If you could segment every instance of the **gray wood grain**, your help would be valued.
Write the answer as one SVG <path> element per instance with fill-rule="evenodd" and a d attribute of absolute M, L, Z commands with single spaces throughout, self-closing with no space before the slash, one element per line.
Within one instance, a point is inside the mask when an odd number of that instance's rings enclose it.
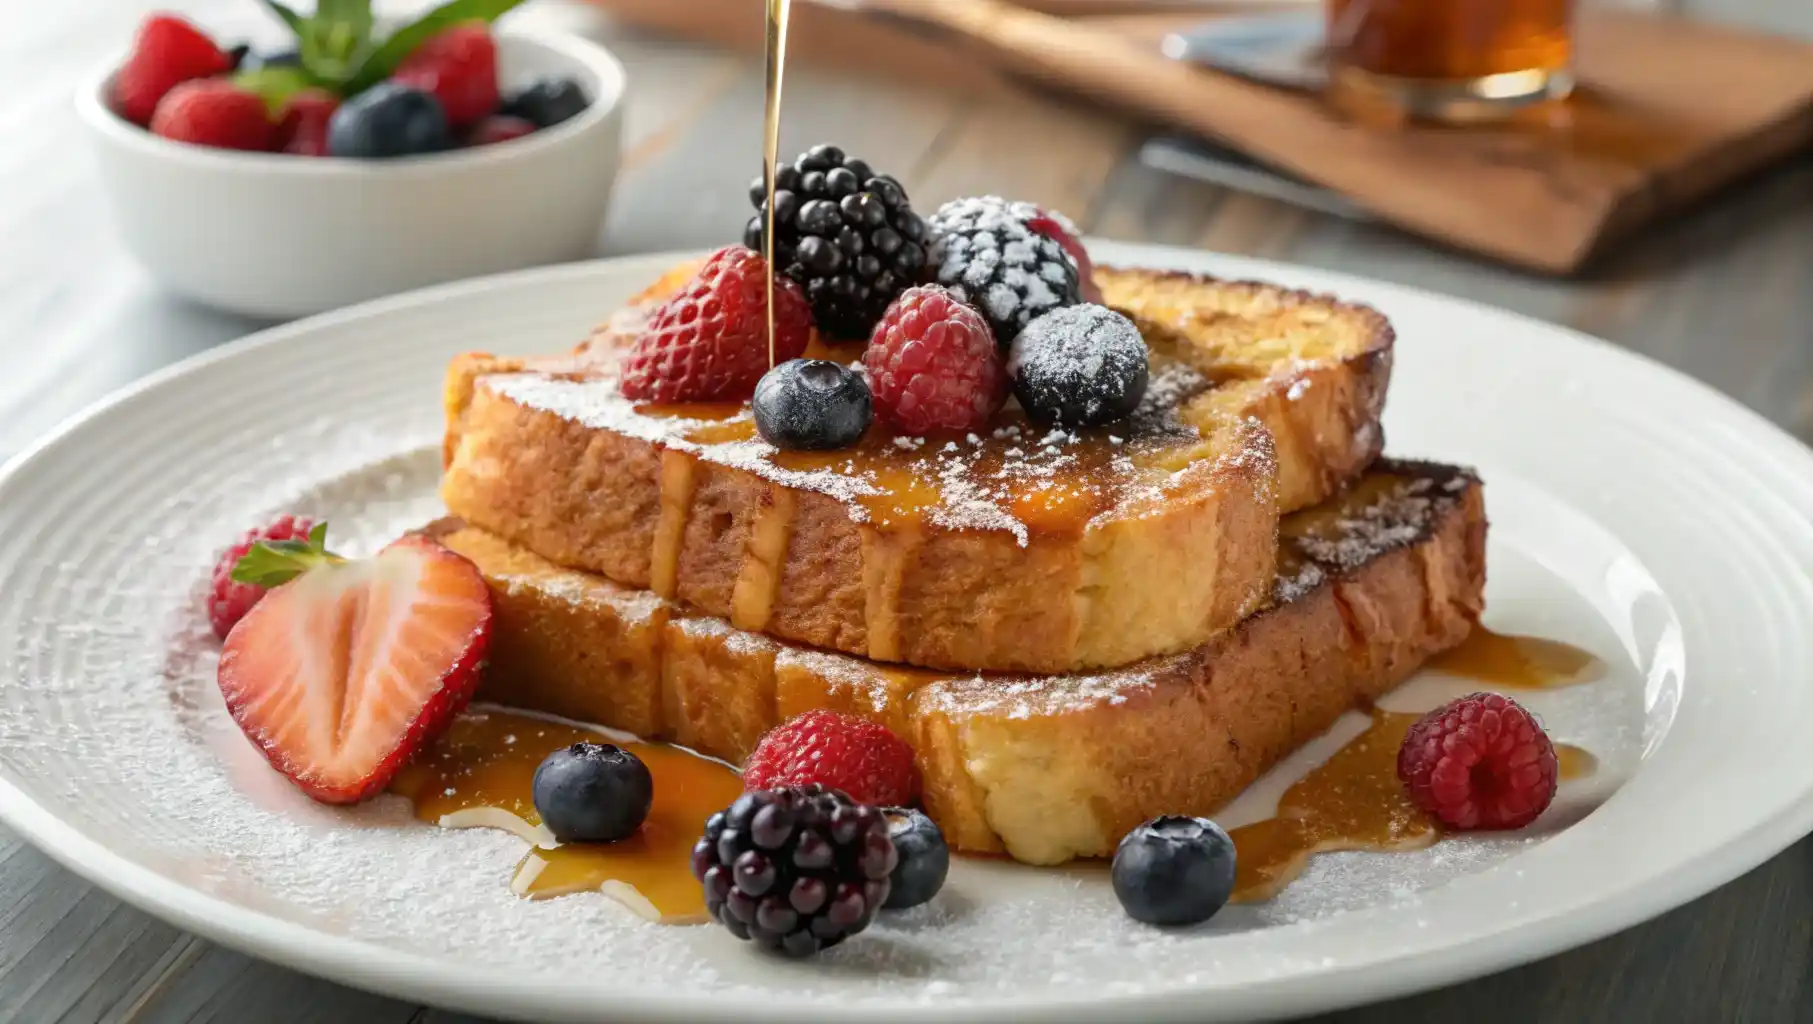
<path fill-rule="evenodd" d="M 1512 273 L 1380 227 L 1354 224 L 1154 173 L 1132 158 L 1138 126 L 1003 86 L 960 95 L 802 68 L 791 71 L 784 148 L 832 139 L 899 175 L 923 208 L 959 194 L 996 190 L 1054 206 L 1106 237 L 1197 246 L 1359 273 L 1483 301 L 1601 335 L 1707 381 L 1807 440 L 1813 440 L 1813 159 L 1804 157 L 1637 239 L 1576 281 Z M 145 0 L 39 5 L 0 39 L 0 184 L 0 234 L 16 242 L 0 253 L 0 458 L 119 384 L 260 325 L 180 303 L 156 292 L 113 242 L 62 93 L 78 74 L 123 43 Z M 1442 991 L 1318 1018 L 1326 1024 L 1388 1022 L 1813 1021 L 1813 840 L 1807 840 L 1730 885 L 1654 921 L 1557 957 Z M 112 900 L 0 829 L 0 1020 L 28 1022 L 341 1022 L 480 1024 L 475 1018 L 368 995 L 221 949 Z M 599 251 L 612 254 L 721 244 L 737 237 L 750 211 L 743 190 L 757 171 L 760 72 L 750 59 L 601 26 L 591 11 L 541 0 L 526 14 L 601 33 L 623 58 L 633 80 L 624 171 Z M 1813 37 L 1813 4 L 1805 0 L 1686 0 L 1672 5 L 1704 17 Z M 243 14 L 244 0 L 198 0 L 173 5 L 210 17 Z"/>

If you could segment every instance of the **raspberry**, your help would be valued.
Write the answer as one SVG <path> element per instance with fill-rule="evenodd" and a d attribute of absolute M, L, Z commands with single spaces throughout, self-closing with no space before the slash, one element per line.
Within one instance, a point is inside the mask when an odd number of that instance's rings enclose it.
<path fill-rule="evenodd" d="M 491 115 L 478 122 L 468 133 L 466 141 L 469 146 L 479 146 L 493 144 L 519 138 L 533 133 L 537 129 L 534 124 L 522 118 L 505 115 Z"/>
<path fill-rule="evenodd" d="M 1035 208 L 1033 216 L 1026 221 L 1026 226 L 1035 233 L 1056 240 L 1077 267 L 1080 291 L 1084 302 L 1102 304 L 1103 296 L 1093 277 L 1093 264 L 1081 242 L 1074 224 L 1062 214 L 1054 210 Z"/>
<path fill-rule="evenodd" d="M 209 618 L 217 636 L 224 640 L 235 624 L 249 612 L 267 592 L 267 588 L 253 584 L 236 582 L 230 578 L 233 569 L 254 544 L 260 541 L 305 540 L 315 524 L 310 518 L 285 515 L 263 527 L 251 530 L 220 556 L 213 570 L 211 592 L 208 604 Z"/>
<path fill-rule="evenodd" d="M 915 435 L 939 428 L 960 431 L 978 431 L 1004 402 L 1009 382 L 997 342 L 986 320 L 949 289 L 930 284 L 906 290 L 884 313 L 863 356 L 877 413 Z"/>
<path fill-rule="evenodd" d="M 713 252 L 695 277 L 677 294 L 652 313 L 648 326 L 623 361 L 621 391 L 626 398 L 645 402 L 723 401 L 748 399 L 770 366 L 766 324 L 767 268 L 760 255 L 744 247 L 732 246 Z M 800 356 L 811 335 L 811 312 L 798 285 L 782 277 L 774 281 L 776 336 L 773 357 L 776 364 Z"/>
<path fill-rule="evenodd" d="M 888 806 L 909 806 L 918 796 L 919 775 L 910 746 L 882 725 L 839 713 L 819 709 L 800 715 L 765 734 L 742 768 L 746 790 L 817 784 L 838 790 L 860 803 Z"/>
<path fill-rule="evenodd" d="M 327 90 L 310 88 L 295 93 L 287 100 L 277 131 L 277 147 L 286 153 L 308 156 L 328 156 L 328 125 L 332 115 L 339 105 L 339 99 Z"/>
<path fill-rule="evenodd" d="M 158 105 L 149 127 L 154 134 L 177 141 L 219 148 L 260 151 L 272 149 L 277 138 L 277 125 L 271 120 L 264 100 L 226 80 L 206 79 L 182 83 L 170 91 Z"/>
<path fill-rule="evenodd" d="M 1504 830 L 1520 828 L 1535 820 L 1549 805 L 1557 789 L 1558 761 L 1551 741 L 1535 718 L 1515 701 L 1494 693 L 1475 693 L 1456 700 L 1424 716 L 1409 729 L 1399 751 L 1397 773 L 1415 803 L 1449 827 L 1462 830 Z"/>
<path fill-rule="evenodd" d="M 391 76 L 391 81 L 434 94 L 445 109 L 450 124 L 459 127 L 474 123 L 494 112 L 499 105 L 496 45 L 484 24 L 464 24 L 452 27 L 426 40 L 402 62 Z"/>
<path fill-rule="evenodd" d="M 126 119 L 141 126 L 149 124 L 160 101 L 177 85 L 190 80 L 224 74 L 232 69 L 234 59 L 191 23 L 174 15 L 160 14 L 147 18 L 140 27 L 130 54 L 113 78 L 112 95 L 118 113 Z"/>

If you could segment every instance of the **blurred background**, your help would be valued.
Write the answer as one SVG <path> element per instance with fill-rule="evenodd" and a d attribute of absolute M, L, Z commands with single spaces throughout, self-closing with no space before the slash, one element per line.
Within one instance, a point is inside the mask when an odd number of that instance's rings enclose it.
<path fill-rule="evenodd" d="M 1324 9 L 1316 3 L 1161 0 L 1026 0 L 1008 16 L 926 22 L 926 5 L 897 0 L 889 17 L 797 0 L 780 148 L 783 160 L 816 142 L 833 142 L 900 180 L 922 212 L 960 194 L 999 193 L 1065 212 L 1088 234 L 1230 252 L 1347 271 L 1476 299 L 1605 337 L 1699 377 L 1807 440 L 1813 433 L 1813 0 L 1629 0 L 1583 4 L 1577 31 L 1580 86 L 1575 98 L 1474 127 L 1380 123 L 1335 114 L 1295 76 L 1312 66 Z M 123 246 L 70 98 L 79 81 L 124 53 L 149 4 L 135 0 L 2 0 L 0 79 L 0 459 L 96 399 L 165 365 L 270 324 L 171 296 Z M 704 248 L 736 241 L 750 212 L 748 184 L 759 173 L 763 79 L 760 0 L 530 0 L 503 24 L 579 34 L 607 45 L 628 71 L 621 163 L 595 255 Z M 1739 882 L 1641 928 L 1535 966 L 1335 1020 L 1813 1020 L 1813 843 L 1804 842 Z M 119 905 L 0 833 L 0 1020 L 456 1021 L 456 1017 L 348 991 L 226 952 Z M 275 46 L 282 28 L 251 0 L 172 0 L 154 7 L 183 12 L 221 39 Z M 1246 78 L 1180 73 L 1179 58 L 1222 62 Z M 275 225 L 261 243 L 280 253 L 293 242 Z M 424 3 L 380 2 L 380 12 L 404 16 Z"/>

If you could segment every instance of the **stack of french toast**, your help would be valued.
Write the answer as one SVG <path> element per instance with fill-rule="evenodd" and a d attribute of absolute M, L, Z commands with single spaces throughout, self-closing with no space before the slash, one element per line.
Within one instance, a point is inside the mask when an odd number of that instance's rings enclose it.
<path fill-rule="evenodd" d="M 1379 312 L 1321 295 L 1174 271 L 1083 267 L 1104 305 L 1136 325 L 1149 357 L 1139 408 L 1115 423 L 1074 428 L 1042 424 L 1011 401 L 980 431 L 914 434 L 878 418 L 854 444 L 830 450 L 789 450 L 764 441 L 747 401 L 648 403 L 623 395 L 622 363 L 654 311 L 698 270 L 690 262 L 661 277 L 570 352 L 534 357 L 460 356 L 447 374 L 443 498 L 451 515 L 426 531 L 477 565 L 493 591 L 497 619 L 480 698 L 593 722 L 740 764 L 768 730 L 807 710 L 830 709 L 882 722 L 915 750 L 925 806 L 953 848 L 1042 864 L 1109 855 L 1126 832 L 1158 814 L 1210 815 L 1282 758 L 1465 638 L 1483 609 L 1486 521 L 1480 480 L 1463 467 L 1383 458 L 1380 419 L 1393 361 L 1393 328 Z M 849 365 L 863 349 L 814 331 L 805 355 Z"/>

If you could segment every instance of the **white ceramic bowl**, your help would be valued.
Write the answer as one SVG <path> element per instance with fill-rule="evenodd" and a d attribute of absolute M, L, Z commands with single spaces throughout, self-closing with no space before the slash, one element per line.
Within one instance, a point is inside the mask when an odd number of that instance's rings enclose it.
<path fill-rule="evenodd" d="M 619 164 L 625 72 L 604 48 L 572 34 L 499 30 L 499 75 L 507 89 L 547 73 L 576 77 L 593 101 L 581 115 L 516 141 L 419 157 L 372 161 L 240 152 L 171 142 L 124 121 L 108 105 L 112 69 L 98 75 L 80 91 L 76 104 L 94 142 L 101 177 L 123 241 L 157 280 L 176 293 L 219 308 L 264 317 L 300 316 L 442 281 L 587 257 L 594 251 Z"/>

